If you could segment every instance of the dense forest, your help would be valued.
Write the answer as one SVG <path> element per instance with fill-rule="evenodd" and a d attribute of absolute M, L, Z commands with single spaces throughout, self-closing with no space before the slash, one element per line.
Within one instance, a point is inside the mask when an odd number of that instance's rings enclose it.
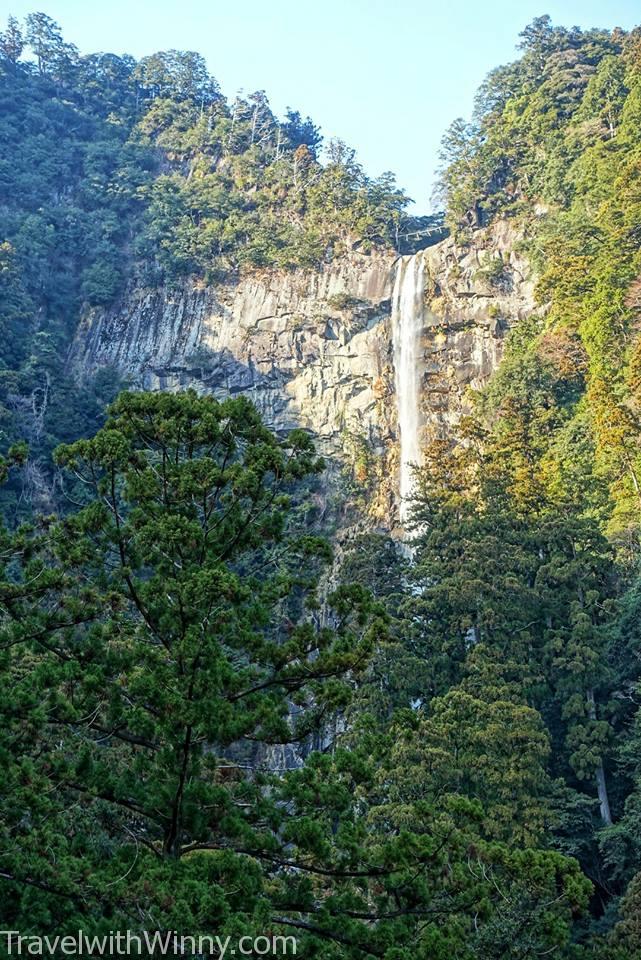
<path fill-rule="evenodd" d="M 351 250 L 399 249 L 408 200 L 390 175 L 370 180 L 345 144 L 332 143 L 323 155 L 318 127 L 294 109 L 279 121 L 262 92 L 229 102 L 197 54 L 172 50 L 142 59 L 77 53 L 50 18 L 38 12 L 0 34 L 1 333 L 0 396 L 4 525 L 0 534 L 0 759 L 0 913 L 3 928 L 34 935 L 149 930 L 257 938 L 251 956 L 265 955 L 261 939 L 294 934 L 301 957 L 399 960 L 629 960 L 641 956 L 641 176 L 641 32 L 563 29 L 541 16 L 521 33 L 519 60 L 491 73 L 479 90 L 474 116 L 446 132 L 439 189 L 448 228 L 460 246 L 501 218 L 513 222 L 536 277 L 540 311 L 512 327 L 503 361 L 485 388 L 473 394 L 458 436 L 431 436 L 417 478 L 408 552 L 383 532 L 365 532 L 339 553 L 325 537 L 313 501 L 325 468 L 307 431 L 276 437 L 247 399 L 129 391 L 108 371 L 81 389 L 65 370 L 65 355 L 83 306 L 112 304 L 129 283 L 170 284 L 187 275 L 228 283 L 247 271 L 319 266 Z M 483 282 L 497 289 L 509 281 L 499 255 L 483 265 Z M 289 748 L 297 763 L 278 764 Z"/>

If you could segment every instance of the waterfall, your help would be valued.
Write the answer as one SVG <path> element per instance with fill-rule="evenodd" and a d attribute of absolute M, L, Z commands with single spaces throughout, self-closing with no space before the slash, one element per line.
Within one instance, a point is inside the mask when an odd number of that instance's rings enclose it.
<path fill-rule="evenodd" d="M 424 274 L 425 264 L 423 252 L 412 256 L 400 257 L 397 263 L 392 300 L 392 324 L 396 389 L 400 440 L 400 525 L 405 526 L 409 509 L 408 499 L 412 493 L 414 482 L 412 464 L 420 464 L 420 416 L 421 340 L 424 318 Z"/>

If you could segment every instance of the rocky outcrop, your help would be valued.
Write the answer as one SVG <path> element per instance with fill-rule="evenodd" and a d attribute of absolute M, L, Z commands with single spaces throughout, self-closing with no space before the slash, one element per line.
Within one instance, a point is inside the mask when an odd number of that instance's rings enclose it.
<path fill-rule="evenodd" d="M 424 315 L 422 403 L 424 423 L 428 432 L 452 430 L 467 407 L 466 396 L 469 387 L 479 389 L 499 364 L 503 351 L 505 334 L 517 321 L 535 312 L 534 283 L 527 260 L 518 251 L 519 237 L 507 221 L 499 221 L 491 229 L 475 232 L 468 244 L 460 244 L 450 237 L 426 251 L 425 292 L 426 311 Z"/>
<path fill-rule="evenodd" d="M 355 491 L 365 492 L 369 511 L 387 520 L 394 514 L 398 444 L 391 315 L 391 302 L 396 258 L 392 255 L 350 255 L 316 270 L 254 274 L 234 284 L 210 286 L 191 280 L 175 288 L 145 289 L 133 287 L 119 304 L 108 310 L 92 310 L 85 315 L 73 345 L 71 364 L 79 376 L 89 376 L 102 366 L 112 365 L 137 388 L 174 390 L 190 387 L 219 396 L 241 393 L 251 396 L 271 426 L 281 432 L 300 425 L 314 432 L 337 477 L 347 464 Z M 505 332 L 517 319 L 534 309 L 533 289 L 525 261 L 514 251 L 515 237 L 507 224 L 499 224 L 490 231 L 477 232 L 465 247 L 449 238 L 414 256 L 425 257 L 425 307 L 422 346 L 421 410 L 424 429 L 453 430 L 464 408 L 467 385 L 481 386 L 500 360 Z"/>

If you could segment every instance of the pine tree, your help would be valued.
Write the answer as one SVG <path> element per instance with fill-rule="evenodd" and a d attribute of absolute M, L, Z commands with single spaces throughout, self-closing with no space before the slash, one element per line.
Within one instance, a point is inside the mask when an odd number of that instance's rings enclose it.
<path fill-rule="evenodd" d="M 58 449 L 58 462 L 75 480 L 74 495 L 86 504 L 60 521 L 51 521 L 37 538 L 6 539 L 3 608 L 4 689 L 2 743 L 6 772 L 3 884 L 9 884 L 7 923 L 31 922 L 35 899 L 41 920 L 61 900 L 60 923 L 110 911 L 131 922 L 125 901 L 163 926 L 204 930 L 213 907 L 251 916 L 260 898 L 263 870 L 282 846 L 278 831 L 286 811 L 270 800 L 259 771 L 270 746 L 304 742 L 318 725 L 345 706 L 354 673 L 363 668 L 377 623 L 363 587 L 339 587 L 331 597 L 335 627 L 323 626 L 315 612 L 315 581 L 329 555 L 327 545 L 291 520 L 290 500 L 321 467 L 306 433 L 294 431 L 281 443 L 265 427 L 247 399 L 219 402 L 189 394 L 123 394 L 112 407 L 108 422 L 93 438 Z M 226 901 L 225 887 L 233 888 L 246 875 L 246 896 Z M 12 571 L 22 558 L 22 575 Z"/>

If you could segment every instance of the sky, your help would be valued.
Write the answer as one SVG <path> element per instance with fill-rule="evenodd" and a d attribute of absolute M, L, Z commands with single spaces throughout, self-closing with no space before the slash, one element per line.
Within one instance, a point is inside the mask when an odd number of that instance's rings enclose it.
<path fill-rule="evenodd" d="M 413 213 L 428 213 L 442 134 L 455 118 L 470 115 L 476 88 L 490 69 L 515 58 L 519 32 L 537 16 L 548 13 L 556 25 L 628 29 L 641 22 L 641 9 L 634 0 L 409 0 L 194 0 L 0 0 L 0 11 L 20 17 L 40 9 L 60 23 L 65 39 L 76 44 L 82 53 L 102 51 L 139 56 L 170 48 L 195 50 L 203 55 L 226 96 L 265 89 L 274 111 L 281 116 L 289 106 L 311 116 L 326 138 L 339 137 L 355 149 L 361 162 L 372 177 L 390 169 L 415 203 Z"/>

